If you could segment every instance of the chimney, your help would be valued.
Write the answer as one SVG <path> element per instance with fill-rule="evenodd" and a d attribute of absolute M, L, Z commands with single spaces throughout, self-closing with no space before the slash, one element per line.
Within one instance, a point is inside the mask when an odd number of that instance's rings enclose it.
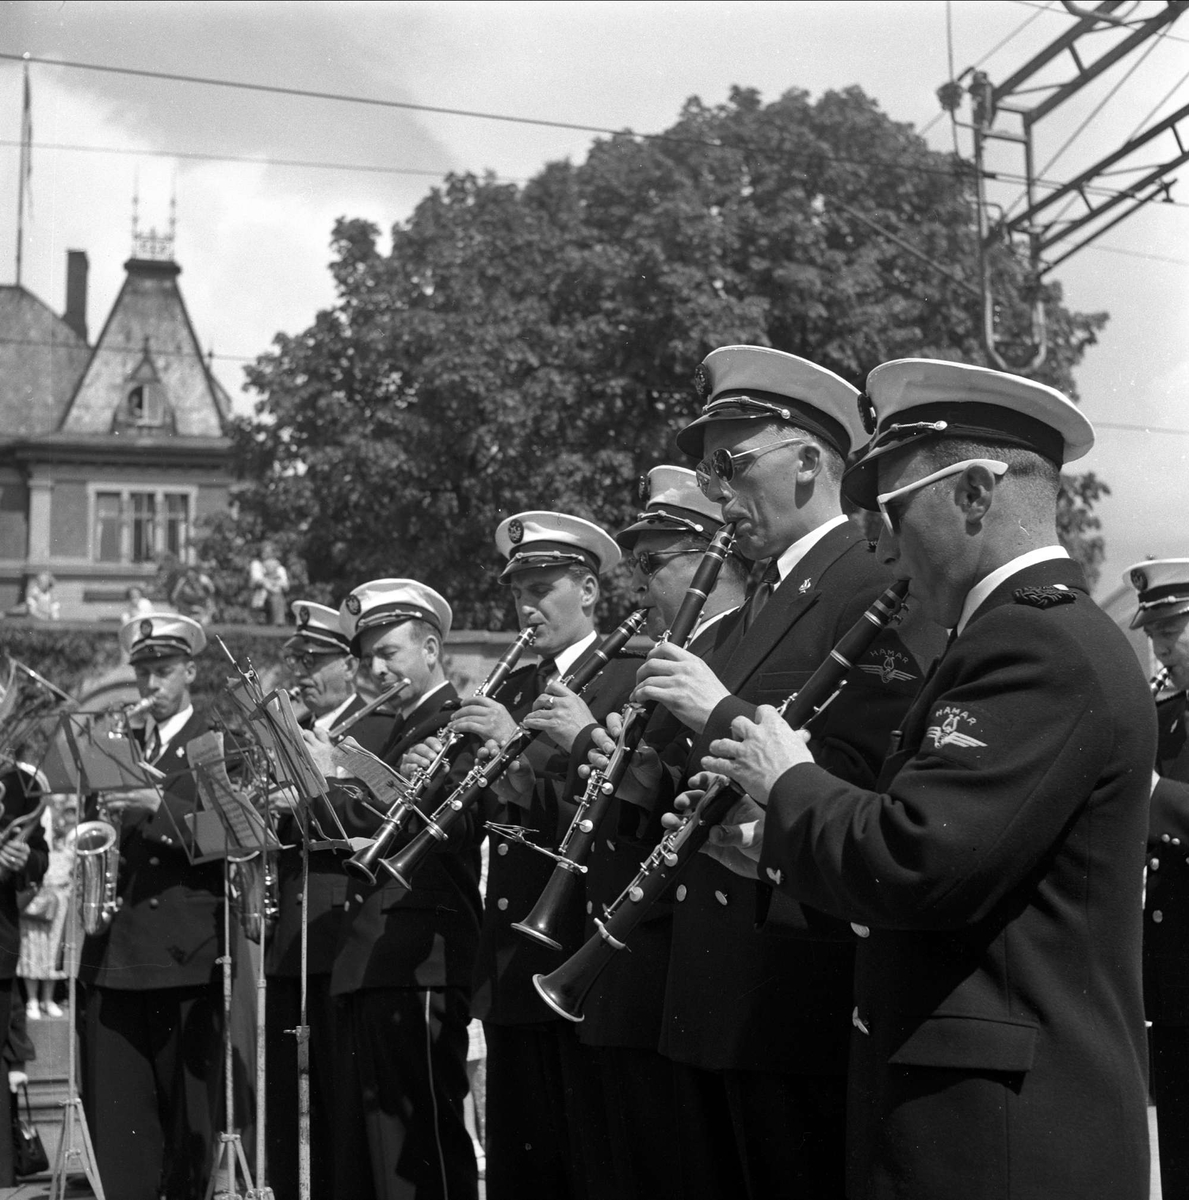
<path fill-rule="evenodd" d="M 67 261 L 66 307 L 62 318 L 68 326 L 77 333 L 84 343 L 88 343 L 88 336 L 86 312 L 88 275 L 89 265 L 86 252 L 79 250 L 67 250 Z"/>

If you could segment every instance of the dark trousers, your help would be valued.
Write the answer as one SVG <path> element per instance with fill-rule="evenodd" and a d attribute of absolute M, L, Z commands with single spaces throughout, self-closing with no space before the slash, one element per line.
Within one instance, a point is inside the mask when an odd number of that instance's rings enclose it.
<path fill-rule="evenodd" d="M 654 1050 L 623 1047 L 591 1047 L 601 1080 L 616 1194 L 624 1200 L 683 1200 L 680 1172 L 674 1170 L 674 1154 L 678 1141 L 678 1115 L 672 1063 Z"/>
<path fill-rule="evenodd" d="M 465 989 L 369 988 L 337 998 L 341 1035 L 336 1062 L 334 1131 L 335 1139 L 335 1197 L 354 1200 L 477 1200 L 478 1182 L 472 1142 L 462 1114 L 467 1085 L 466 1061 L 469 997 Z"/>
<path fill-rule="evenodd" d="M 203 1197 L 215 1154 L 213 1136 L 222 1071 L 221 1038 L 221 995 L 216 985 L 132 991 L 91 986 L 81 989 L 79 1012 L 81 1095 L 105 1193 L 120 1200 L 156 1200 L 163 1194 L 169 1197 Z"/>
<path fill-rule="evenodd" d="M 13 1146 L 13 1139 L 9 1136 L 0 1138 L 0 1187 L 13 1187 L 15 1182 Z M 13 979 L 0 980 L 0 1034 L 7 1040 L 12 1010 Z M 0 1087 L 0 1130 L 6 1131 L 12 1128 L 12 1106 L 15 1101 L 5 1078 Z M 16 1069 L 24 1065 L 20 1063 L 10 1063 L 6 1056 L 3 1062 L 4 1069 Z"/>
<path fill-rule="evenodd" d="M 486 1200 L 597 1200 L 614 1195 L 614 1170 L 598 1116 L 605 1111 L 598 1069 L 590 1050 L 579 1043 L 574 1025 L 564 1020 L 523 1025 L 484 1024 L 487 1052 L 486 1138 Z M 596 1120 L 584 1121 L 584 1114 L 593 1114 Z"/>
<path fill-rule="evenodd" d="M 300 979 L 271 977 L 267 980 L 266 1003 L 266 1078 L 267 1180 L 277 1200 L 296 1200 L 299 1193 L 298 1136 L 299 1123 L 298 1076 L 298 1045 L 292 1030 L 300 1025 Z M 329 995 L 329 974 L 309 976 L 307 990 L 307 1022 L 309 1027 L 311 1175 L 311 1194 L 314 1200 L 329 1200 L 334 1194 L 332 1115 L 335 1109 L 333 1089 L 337 1033 L 336 1005 Z"/>
<path fill-rule="evenodd" d="M 1189 1026 L 1154 1024 L 1149 1031 L 1152 1072 L 1152 1089 L 1155 1099 L 1158 1130 L 1161 1189 L 1163 1200 L 1189 1200 Z"/>
<path fill-rule="evenodd" d="M 781 1200 L 842 1200 L 845 1194 L 845 1130 L 846 1086 L 844 1077 L 795 1075 L 744 1071 L 709 1071 L 674 1063 L 674 1083 L 677 1100 L 679 1161 L 682 1179 L 682 1196 L 688 1200 Z"/>

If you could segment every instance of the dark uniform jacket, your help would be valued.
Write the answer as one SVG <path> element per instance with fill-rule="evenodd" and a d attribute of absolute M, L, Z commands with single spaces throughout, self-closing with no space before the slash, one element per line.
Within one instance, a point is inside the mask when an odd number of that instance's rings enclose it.
<path fill-rule="evenodd" d="M 784 773 L 771 794 L 760 871 L 799 899 L 870 928 L 858 948 L 850 1094 L 848 1198 L 1147 1200 L 1149 1167 L 1145 1097 L 1145 1042 L 1140 989 L 1141 881 L 1155 735 L 1151 701 L 1133 652 L 1114 624 L 1088 598 L 1080 567 L 1065 559 L 1026 566 L 995 589 L 954 642 L 905 719 L 901 749 L 889 755 L 874 793 L 840 781 L 816 765 L 802 764 Z M 1052 603 L 1064 587 L 1074 602 Z"/>
<path fill-rule="evenodd" d="M 45 875 L 48 864 L 48 853 L 43 829 L 39 821 L 26 840 L 31 852 L 24 869 L 19 874 L 0 881 L 0 980 L 14 979 L 20 955 L 20 935 L 17 896 L 18 889 L 36 887 Z M 22 768 L 11 766 L 0 773 L 0 830 L 16 818 L 32 812 L 40 801 L 40 788 L 29 772 Z"/>
<path fill-rule="evenodd" d="M 309 916 L 307 931 L 307 975 L 327 974 L 331 971 L 339 939 L 339 928 L 348 891 L 348 880 L 343 868 L 346 852 L 324 849 L 309 852 L 308 880 Z M 295 978 L 301 974 L 302 858 L 299 832 L 291 819 L 285 818 L 278 822 L 281 839 L 286 845 L 277 856 L 278 888 L 278 917 L 271 933 L 266 960 L 266 972 L 271 977 Z M 393 718 L 373 714 L 352 727 L 348 735 L 374 753 L 387 740 Z M 357 693 L 336 721 L 343 721 L 367 704 Z M 313 728 L 314 715 L 308 714 L 299 722 L 303 728 Z"/>
<path fill-rule="evenodd" d="M 553 971 L 566 956 L 531 941 L 510 927 L 529 914 L 553 872 L 553 861 L 521 845 L 492 835 L 482 932 L 476 964 L 472 1016 L 495 1024 L 516 1025 L 562 1020 L 547 1007 L 532 985 L 533 974 Z M 495 819 L 524 826 L 534 841 L 555 849 L 575 811 L 573 791 L 567 791 L 570 761 L 546 736 L 533 740 L 525 754 L 535 770 L 537 782 L 527 808 L 502 805 Z M 624 704 L 635 672 L 603 669 L 582 694 L 596 722 Z M 527 666 L 513 673 L 494 696 L 518 721 L 529 712 L 539 692 L 536 666 Z M 578 886 L 569 909 L 562 915 L 558 937 L 563 946 L 576 947 L 583 939 L 585 904 L 585 890 Z"/>
<path fill-rule="evenodd" d="M 577 1030 L 584 1045 L 656 1050 L 661 1035 L 673 916 L 672 897 L 666 896 L 654 904 L 632 934 L 630 952 L 616 953 L 590 989 L 582 1006 L 583 1020 Z M 587 895 L 586 938 L 598 933 L 595 923 L 635 877 L 641 865 L 663 833 L 658 813 L 646 814 L 640 807 L 614 799 L 594 846 L 584 878 Z M 696 635 L 687 649 L 705 659 L 731 635 L 740 610 L 733 610 Z M 665 709 L 657 708 L 644 737 L 651 744 L 656 727 L 675 724 Z M 630 684 L 634 684 L 639 660 L 619 660 L 632 671 Z"/>
<path fill-rule="evenodd" d="M 119 907 L 109 928 L 101 934 L 84 938 L 78 981 L 114 989 L 137 990 L 201 985 L 210 982 L 222 942 L 223 870 L 221 860 L 191 865 L 176 833 L 185 827 L 185 817 L 199 808 L 197 785 L 188 767 L 186 743 L 211 728 L 205 719 L 195 712 L 164 748 L 154 765 L 164 773 L 162 806 L 154 815 L 126 816 L 121 824 L 120 863 L 117 892 Z M 144 731 L 133 731 L 140 741 Z"/>
<path fill-rule="evenodd" d="M 756 886 L 704 855 L 696 855 L 674 890 L 675 910 L 661 1052 L 673 1060 L 704 1069 L 840 1074 L 845 1071 L 851 1004 L 854 935 L 847 925 L 783 900 L 772 905 L 764 929 L 756 930 Z M 688 760 L 687 773 L 698 771 L 710 739 L 728 735 L 731 721 L 740 714 L 753 717 L 758 704 L 780 705 L 806 681 L 892 579 L 856 528 L 849 523 L 833 528 L 813 545 L 743 633 L 743 620 L 708 662 L 732 694 L 717 706 Z M 871 786 L 886 752 L 889 736 L 921 684 L 923 670 L 894 627 L 881 636 L 848 677 L 847 687 L 812 727 L 816 745 L 838 775 Z M 923 637 L 932 658 L 942 647 L 944 635 L 932 626 Z"/>
<path fill-rule="evenodd" d="M 1189 1025 L 1189 817 L 1189 739 L 1186 734 L 1187 693 L 1181 692 L 1157 703 L 1158 743 L 1156 770 L 1162 776 L 1152 795 L 1147 866 L 1143 945 L 1145 1016 L 1155 1024 Z"/>
<path fill-rule="evenodd" d="M 374 987 L 413 988 L 470 987 L 481 914 L 479 891 L 479 852 L 470 826 L 456 843 L 429 856 L 418 871 L 411 892 L 381 869 L 377 883 L 371 887 L 349 878 L 347 898 L 331 980 L 331 994 L 338 995 Z M 385 749 L 386 762 L 397 768 L 405 751 L 435 734 L 446 724 L 459 696 L 451 683 L 426 696 L 405 718 L 398 718 Z M 362 837 L 374 834 L 378 821 L 362 806 L 348 804 L 339 811 L 349 834 Z M 422 828 L 414 817 L 399 845 Z M 439 788 L 428 795 L 429 810 L 444 798 Z"/>

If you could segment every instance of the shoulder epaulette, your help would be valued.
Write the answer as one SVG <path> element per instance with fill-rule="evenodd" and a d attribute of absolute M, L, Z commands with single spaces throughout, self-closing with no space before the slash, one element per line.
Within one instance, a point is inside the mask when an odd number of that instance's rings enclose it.
<path fill-rule="evenodd" d="M 1044 609 L 1063 604 L 1076 602 L 1076 593 L 1067 588 L 1056 586 L 1045 586 L 1043 587 L 1025 587 L 1017 588 L 1013 593 L 1013 599 L 1017 603 Z"/>

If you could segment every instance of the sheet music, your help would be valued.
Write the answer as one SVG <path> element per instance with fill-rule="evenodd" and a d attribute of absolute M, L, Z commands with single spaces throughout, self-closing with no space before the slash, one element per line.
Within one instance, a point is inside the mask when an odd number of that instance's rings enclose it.
<path fill-rule="evenodd" d="M 98 792 L 151 787 L 159 791 L 164 774 L 141 758 L 139 749 L 130 737 L 119 735 L 113 736 L 104 720 L 95 720 L 89 714 L 63 714 L 62 720 L 74 758 L 86 790 Z"/>
<path fill-rule="evenodd" d="M 226 766 L 223 733 L 211 730 L 186 743 L 187 760 L 196 780 L 201 797 L 210 809 L 217 813 L 227 835 L 227 848 L 248 851 L 279 848 L 280 842 L 268 827 L 266 821 L 232 785 Z"/>

